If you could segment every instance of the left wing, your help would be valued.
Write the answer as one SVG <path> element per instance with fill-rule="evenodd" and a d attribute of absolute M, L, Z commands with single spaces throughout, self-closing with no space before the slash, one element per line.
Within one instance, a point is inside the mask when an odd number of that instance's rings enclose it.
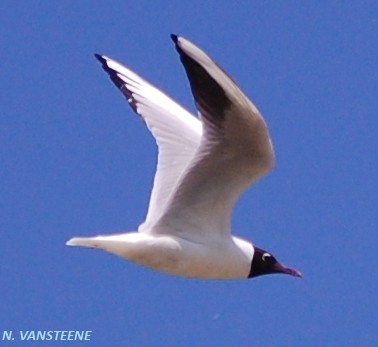
<path fill-rule="evenodd" d="M 103 69 L 107 72 L 114 83 L 121 91 L 134 111 L 140 115 L 155 138 L 159 149 L 157 168 L 147 214 L 145 222 L 139 226 L 139 231 L 148 232 L 150 228 L 164 212 L 167 204 L 176 188 L 182 174 L 192 159 L 199 145 L 202 134 L 202 125 L 198 118 L 194 116 L 153 86 L 129 69 L 108 57 L 96 54 L 96 58 L 101 62 Z"/>

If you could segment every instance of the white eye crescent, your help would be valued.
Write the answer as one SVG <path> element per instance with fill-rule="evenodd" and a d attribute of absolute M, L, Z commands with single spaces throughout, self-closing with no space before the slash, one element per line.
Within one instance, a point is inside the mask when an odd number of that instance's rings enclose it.
<path fill-rule="evenodd" d="M 270 257 L 271 259 L 271 255 L 269 253 L 265 253 L 262 255 L 262 259 L 265 261 L 267 261 Z"/>

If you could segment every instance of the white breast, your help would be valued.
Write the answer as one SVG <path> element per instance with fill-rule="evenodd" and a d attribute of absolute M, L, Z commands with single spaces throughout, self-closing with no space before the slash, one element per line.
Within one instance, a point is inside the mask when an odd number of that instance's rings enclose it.
<path fill-rule="evenodd" d="M 71 239 L 69 245 L 88 247 L 101 249 L 153 269 L 173 275 L 196 278 L 211 279 L 244 279 L 248 277 L 254 252 L 253 246 L 248 242 L 239 238 L 234 237 L 211 240 L 207 239 L 205 244 L 191 241 L 175 236 L 161 234 L 157 235 L 147 234 L 135 232 L 130 233 L 119 234 L 80 238 L 81 237 Z"/>
<path fill-rule="evenodd" d="M 247 278 L 250 271 L 251 263 L 253 255 L 253 246 L 249 243 L 243 240 L 234 237 L 220 243 L 205 244 L 197 243 L 176 237 L 162 235 L 141 241 L 134 245 L 134 249 L 132 257 L 126 257 L 131 260 L 153 269 L 174 275 L 188 277 L 214 279 Z"/>

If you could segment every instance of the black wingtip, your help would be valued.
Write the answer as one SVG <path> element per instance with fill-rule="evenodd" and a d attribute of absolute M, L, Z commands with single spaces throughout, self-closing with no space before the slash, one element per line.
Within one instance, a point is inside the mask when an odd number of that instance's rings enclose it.
<path fill-rule="evenodd" d="M 173 42 L 177 45 L 178 40 L 178 36 L 174 34 L 171 34 L 170 36 Z"/>
<path fill-rule="evenodd" d="M 94 53 L 95 58 L 101 63 L 103 69 L 109 74 L 111 78 L 117 85 L 118 87 L 118 84 L 114 81 L 113 77 L 114 73 L 108 66 L 107 60 L 101 55 L 96 53 L 95 55 Z"/>
<path fill-rule="evenodd" d="M 181 47 L 180 48 L 179 39 L 180 37 L 178 35 L 172 34 L 170 35 L 173 42 L 174 42 L 176 51 L 180 54 L 180 56 L 184 53 Z"/>
<path fill-rule="evenodd" d="M 103 56 L 99 54 L 94 54 L 95 58 L 101 63 L 104 70 L 109 76 L 112 81 L 115 85 L 115 86 L 119 88 L 126 98 L 129 104 L 133 110 L 137 113 L 138 113 L 137 109 L 136 102 L 131 91 L 127 88 L 127 86 L 123 80 L 118 76 L 117 71 L 114 70 L 108 66 L 108 60 Z"/>
<path fill-rule="evenodd" d="M 94 54 L 95 58 L 100 62 L 104 71 L 107 72 L 110 78 L 117 87 L 123 91 L 123 88 L 124 84 L 123 80 L 119 78 L 117 74 L 113 69 L 109 68 L 107 60 L 102 55 L 98 54 Z"/>
<path fill-rule="evenodd" d="M 103 57 L 102 55 L 95 53 L 94 55 L 97 60 L 104 65 L 106 61 Z"/>

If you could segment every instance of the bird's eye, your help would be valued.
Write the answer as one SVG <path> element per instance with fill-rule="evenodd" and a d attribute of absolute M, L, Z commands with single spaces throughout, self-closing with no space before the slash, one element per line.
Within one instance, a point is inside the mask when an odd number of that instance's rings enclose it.
<path fill-rule="evenodd" d="M 262 256 L 263 261 L 268 262 L 271 260 L 272 256 L 268 253 L 264 253 Z"/>

